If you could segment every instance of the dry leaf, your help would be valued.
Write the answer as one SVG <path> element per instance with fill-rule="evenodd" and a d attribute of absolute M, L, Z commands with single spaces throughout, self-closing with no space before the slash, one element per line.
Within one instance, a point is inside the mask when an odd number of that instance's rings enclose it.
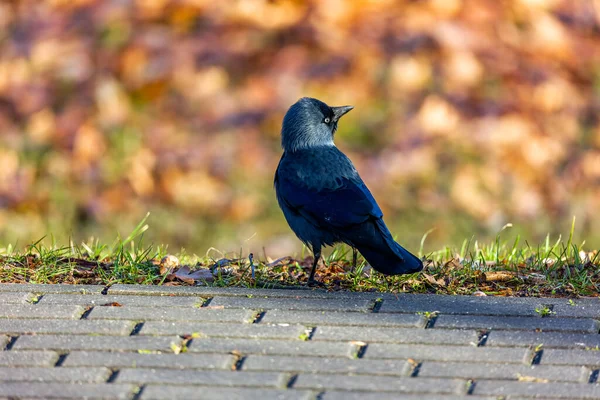
<path fill-rule="evenodd" d="M 173 255 L 165 255 L 161 260 L 159 266 L 159 271 L 161 275 L 163 275 L 170 272 L 171 271 L 175 268 L 179 266 L 179 261 L 177 257 Z"/>
<path fill-rule="evenodd" d="M 514 279 L 518 276 L 515 272 L 509 271 L 494 271 L 490 272 L 484 272 L 485 281 L 488 282 L 504 282 L 509 281 Z"/>
<path fill-rule="evenodd" d="M 102 304 L 99 306 L 114 307 L 122 307 L 123 305 L 117 302 L 113 302 L 109 303 Z"/>
<path fill-rule="evenodd" d="M 423 274 L 423 275 L 429 283 L 436 286 L 440 286 L 444 287 L 447 285 L 446 284 L 443 278 L 436 279 L 431 275 L 424 273 Z"/>
<path fill-rule="evenodd" d="M 206 269 L 200 269 L 193 271 L 190 270 L 189 266 L 183 266 L 167 276 L 168 279 L 171 276 L 184 282 L 192 285 L 196 283 L 196 281 L 205 281 L 210 282 L 214 281 L 214 277 L 210 270 Z"/>

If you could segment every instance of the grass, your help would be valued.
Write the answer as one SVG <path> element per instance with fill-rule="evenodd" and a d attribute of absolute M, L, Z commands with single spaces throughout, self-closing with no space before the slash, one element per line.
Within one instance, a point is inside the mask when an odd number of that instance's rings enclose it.
<path fill-rule="evenodd" d="M 447 247 L 427 254 L 422 254 L 427 233 L 423 237 L 418 255 L 427 259 L 423 272 L 417 274 L 389 277 L 373 271 L 360 256 L 356 268 L 352 269 L 352 251 L 346 246 L 335 247 L 318 268 L 317 278 L 332 290 L 489 295 L 504 296 L 559 296 L 563 297 L 598 296 L 600 289 L 600 256 L 598 250 L 588 251 L 573 242 L 574 222 L 567 239 L 560 237 L 553 241 L 548 235 L 542 244 L 530 245 L 518 236 L 509 242 L 500 238 L 509 225 L 503 228 L 492 243 L 480 243 L 472 238 L 464 240 L 460 248 Z M 0 283 L 55 283 L 112 285 L 116 283 L 162 285 L 201 285 L 267 288 L 301 286 L 306 282 L 312 261 L 310 251 L 303 251 L 298 258 L 286 257 L 277 260 L 261 259 L 251 254 L 238 254 L 215 259 L 210 257 L 184 254 L 168 255 L 165 246 L 143 245 L 143 236 L 148 227 L 145 217 L 126 239 L 119 237 L 109 246 L 95 241 L 61 247 L 55 244 L 43 245 L 41 240 L 19 251 L 10 245 L 0 251 Z"/>

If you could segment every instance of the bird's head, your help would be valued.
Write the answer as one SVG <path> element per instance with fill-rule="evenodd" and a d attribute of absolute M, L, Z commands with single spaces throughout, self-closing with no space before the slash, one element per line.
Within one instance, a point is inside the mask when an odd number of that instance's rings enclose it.
<path fill-rule="evenodd" d="M 350 106 L 331 107 L 323 102 L 313 98 L 304 97 L 291 106 L 284 117 L 282 129 L 282 146 L 285 151 L 294 151 L 311 147 L 326 146 L 334 146 L 333 137 L 337 129 L 337 125 L 340 118 L 354 108 Z"/>

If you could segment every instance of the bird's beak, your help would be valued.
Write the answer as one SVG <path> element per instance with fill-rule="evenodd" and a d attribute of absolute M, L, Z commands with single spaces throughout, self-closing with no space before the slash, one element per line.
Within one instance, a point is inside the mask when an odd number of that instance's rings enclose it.
<path fill-rule="evenodd" d="M 334 115 L 333 119 L 334 121 L 338 121 L 341 117 L 350 111 L 355 107 L 351 106 L 340 106 L 338 107 L 331 107 L 332 110 Z"/>

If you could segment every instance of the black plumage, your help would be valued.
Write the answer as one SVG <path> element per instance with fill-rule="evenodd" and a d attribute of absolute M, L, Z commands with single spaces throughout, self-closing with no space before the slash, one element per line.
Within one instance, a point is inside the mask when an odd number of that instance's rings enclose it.
<path fill-rule="evenodd" d="M 422 270 L 422 261 L 396 243 L 384 222 L 382 211 L 359 175 L 349 158 L 334 145 L 333 139 L 340 118 L 354 107 L 348 106 L 332 107 L 314 98 L 302 98 L 290 108 L 284 118 L 282 129 L 282 146 L 284 151 L 275 175 L 274 183 L 278 202 L 289 225 L 295 233 L 314 252 L 314 261 L 308 284 L 314 283 L 314 275 L 322 247 L 342 242 L 356 248 L 376 271 L 390 275 L 413 273 Z"/>

